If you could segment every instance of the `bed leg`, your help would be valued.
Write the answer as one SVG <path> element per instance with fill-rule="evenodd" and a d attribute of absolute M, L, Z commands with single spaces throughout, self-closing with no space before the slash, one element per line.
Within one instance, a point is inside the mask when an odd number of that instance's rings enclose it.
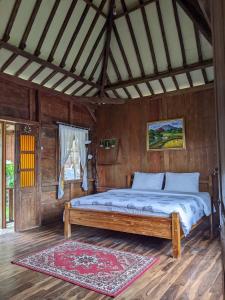
<path fill-rule="evenodd" d="M 64 235 L 66 239 L 67 237 L 67 239 L 71 237 L 71 231 L 70 216 L 70 212 L 71 204 L 70 202 L 66 202 L 65 204 L 65 208 L 64 223 Z"/>
<path fill-rule="evenodd" d="M 173 257 L 175 258 L 179 258 L 181 255 L 181 237 L 180 222 L 179 213 L 172 213 L 172 241 Z"/>
<path fill-rule="evenodd" d="M 210 221 L 210 239 L 212 240 L 214 237 L 214 225 L 213 227 L 214 222 L 213 217 L 213 213 L 211 213 L 210 217 L 209 215 Z"/>

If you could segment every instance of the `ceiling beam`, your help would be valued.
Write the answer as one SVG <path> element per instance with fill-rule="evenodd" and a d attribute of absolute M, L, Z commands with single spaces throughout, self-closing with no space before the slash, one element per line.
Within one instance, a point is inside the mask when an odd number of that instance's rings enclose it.
<path fill-rule="evenodd" d="M 204 68 L 210 67 L 214 64 L 212 59 L 204 61 L 188 65 L 185 67 L 180 67 L 169 70 L 171 71 L 165 70 L 167 71 L 160 72 L 157 74 L 153 74 L 147 75 L 143 77 L 139 77 L 128 80 L 117 82 L 113 84 L 109 85 L 105 87 L 105 90 L 112 90 L 125 87 L 130 86 L 137 84 L 154 80 L 158 80 L 162 78 L 170 77 L 181 74 L 197 70 Z"/>
<path fill-rule="evenodd" d="M 163 99 L 168 98 L 175 95 L 179 95 L 184 96 L 185 94 L 192 93 L 192 94 L 196 92 L 209 90 L 214 88 L 214 84 L 215 83 L 211 82 L 205 85 L 195 86 L 191 88 L 192 87 L 189 87 L 177 90 L 172 91 L 168 91 L 165 93 L 161 93 L 153 95 L 145 96 L 142 98 L 135 98 L 127 100 L 125 103 L 140 103 L 138 104 L 143 103 L 146 101 L 150 101 Z"/>
<path fill-rule="evenodd" d="M 103 63 L 100 83 L 101 81 L 100 90 L 100 94 L 101 96 L 104 95 L 104 88 L 106 83 L 106 79 L 107 69 L 110 51 L 110 44 L 112 32 L 113 20 L 113 11 L 115 3 L 115 0 L 110 0 L 109 11 L 108 17 L 107 19 L 106 34 L 106 38 L 104 50 Z"/>
<path fill-rule="evenodd" d="M 191 19 L 196 26 L 198 27 L 200 31 L 208 41 L 208 42 L 212 44 L 212 35 L 211 30 L 200 9 L 197 9 L 196 3 L 189 0 L 177 0 L 177 2 Z"/>
<path fill-rule="evenodd" d="M 89 103 L 96 104 L 104 104 L 102 103 L 109 104 L 124 104 L 126 100 L 117 98 L 95 97 L 71 96 L 63 93 L 59 91 L 53 90 L 52 88 L 48 88 L 40 85 L 36 83 L 25 80 L 11 75 L 3 73 L 0 72 L 0 79 L 6 80 L 13 83 L 24 87 L 36 89 L 43 92 L 47 93 L 50 95 L 54 95 L 59 96 L 69 101 L 74 100 L 76 103 L 85 105 Z"/>
<path fill-rule="evenodd" d="M 198 0 L 198 3 L 206 20 L 210 28 L 211 28 L 211 13 L 210 4 L 210 0 Z"/>
<path fill-rule="evenodd" d="M 39 64 L 58 72 L 73 78 L 77 80 L 85 83 L 89 85 L 94 86 L 97 88 L 99 87 L 97 84 L 89 80 L 83 78 L 60 67 L 44 60 L 30 53 L 20 49 L 10 44 L 0 40 L 0 47 L 2 47 L 14 53 L 14 54 L 22 56 Z"/>
<path fill-rule="evenodd" d="M 124 11 L 121 13 L 117 14 L 114 18 L 115 21 L 117 19 L 123 17 L 129 14 L 134 11 L 146 6 L 154 2 L 160 1 L 158 0 L 146 0 L 146 1 L 131 8 L 131 9 Z"/>

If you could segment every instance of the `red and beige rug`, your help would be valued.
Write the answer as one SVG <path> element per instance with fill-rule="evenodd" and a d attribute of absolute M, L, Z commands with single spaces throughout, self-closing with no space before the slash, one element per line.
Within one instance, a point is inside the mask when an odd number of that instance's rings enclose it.
<path fill-rule="evenodd" d="M 158 260 L 152 257 L 144 256 L 97 246 L 70 240 L 22 258 L 18 258 L 12 262 L 12 263 L 43 273 L 53 276 L 94 291 L 113 297 L 118 295 L 147 270 Z"/>

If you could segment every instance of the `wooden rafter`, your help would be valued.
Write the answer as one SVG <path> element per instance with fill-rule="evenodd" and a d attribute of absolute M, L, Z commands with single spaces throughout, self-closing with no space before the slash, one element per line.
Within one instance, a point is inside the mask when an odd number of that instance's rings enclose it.
<path fill-rule="evenodd" d="M 67 79 L 67 76 L 65 75 L 63 76 L 58 80 L 57 79 L 57 83 L 56 81 L 53 86 L 50 88 L 55 89 L 62 83 Z"/>
<path fill-rule="evenodd" d="M 35 79 L 33 78 L 36 78 L 45 68 L 46 67 L 42 65 L 42 66 L 37 69 L 28 79 L 28 81 L 31 81 Z"/>
<path fill-rule="evenodd" d="M 125 64 L 126 69 L 130 80 L 131 79 L 133 78 L 132 72 L 127 58 L 127 57 L 123 46 L 117 29 L 115 22 L 113 24 L 113 30 L 116 40 L 118 44 L 119 49 L 122 56 L 123 60 Z M 137 91 L 137 87 L 135 84 L 134 86 Z"/>
<path fill-rule="evenodd" d="M 160 84 L 164 93 L 166 93 L 166 89 L 162 79 L 160 77 L 159 82 Z"/>
<path fill-rule="evenodd" d="M 17 55 L 18 54 L 13 53 L 1 67 L 0 70 L 0 72 L 4 72 L 12 62 L 16 59 Z"/>
<path fill-rule="evenodd" d="M 60 0 L 55 0 L 55 2 L 53 6 L 49 16 L 46 23 L 43 31 L 40 38 L 35 50 L 34 53 L 35 56 L 39 56 L 41 53 L 41 51 L 40 51 L 46 36 L 50 26 L 52 22 L 58 7 L 60 3 Z M 32 63 L 32 60 L 28 60 L 25 64 L 20 67 L 19 69 L 15 74 L 15 76 L 19 76 L 22 72 L 24 72 L 27 67 Z"/>
<path fill-rule="evenodd" d="M 194 26 L 196 41 L 197 49 L 198 53 L 199 61 L 203 61 L 202 48 L 200 40 L 200 34 L 198 29 L 196 25 Z M 202 69 L 202 73 L 205 83 L 208 83 L 208 79 L 207 74 L 205 69 Z"/>
<path fill-rule="evenodd" d="M 99 53 L 98 59 L 97 59 L 95 64 L 90 75 L 88 79 L 91 81 L 94 79 L 94 75 L 97 70 L 97 69 L 99 66 L 99 65 L 103 59 L 104 54 L 104 50 L 103 48 L 100 54 Z M 100 86 L 99 87 L 100 89 Z"/>
<path fill-rule="evenodd" d="M 146 7 L 142 6 L 141 9 L 142 16 L 144 24 L 147 37 L 149 47 L 151 54 L 152 60 L 154 67 L 154 73 L 158 73 L 158 68 L 156 58 L 155 52 L 153 44 L 152 37 L 151 35 L 148 21 L 145 8 Z M 140 5 L 146 3 L 142 0 L 139 0 Z"/>
<path fill-rule="evenodd" d="M 108 62 L 110 51 L 110 45 L 111 37 L 113 22 L 113 10 L 115 2 L 115 0 L 110 0 L 109 11 L 109 12 L 107 20 L 106 35 L 106 39 L 104 49 L 104 53 L 102 69 L 100 83 L 101 81 L 100 88 L 100 94 L 101 96 L 104 95 L 104 88 L 106 81 L 106 76 L 107 72 Z"/>
<path fill-rule="evenodd" d="M 87 85 L 84 84 L 82 84 L 74 90 L 71 94 L 73 96 L 74 96 Z"/>
<path fill-rule="evenodd" d="M 129 30 L 129 32 L 131 36 L 132 41 L 135 51 L 138 63 L 142 76 L 146 75 L 145 74 L 143 64 L 140 53 L 137 42 L 133 28 L 130 18 L 129 14 L 126 14 L 125 16 L 126 20 Z M 127 12 L 127 9 L 126 4 L 124 0 L 121 0 L 122 7 L 124 12 Z"/>
<path fill-rule="evenodd" d="M 74 73 L 76 69 L 77 64 L 82 54 L 89 39 L 91 35 L 98 20 L 100 13 L 106 2 L 106 0 L 102 0 L 100 5 L 99 8 L 99 9 L 96 13 L 94 17 L 87 33 L 85 36 L 81 46 L 75 58 L 71 68 L 70 71 L 70 72 Z"/>
<path fill-rule="evenodd" d="M 20 55 L 37 63 L 53 70 L 73 78 L 79 81 L 81 81 L 92 86 L 94 86 L 98 88 L 98 85 L 93 82 L 90 81 L 81 77 L 55 65 L 44 60 L 36 56 L 18 48 L 8 43 L 3 42 L 5 41 L 0 41 L 0 45 L 4 48 L 12 52 L 16 55 Z"/>
<path fill-rule="evenodd" d="M 177 29 L 179 41 L 180 46 L 181 50 L 182 58 L 183 62 L 183 66 L 185 66 L 187 65 L 187 61 L 185 49 L 184 45 L 182 32 L 181 27 L 179 16 L 177 8 L 177 5 L 176 0 L 172 0 L 173 9 L 174 11 L 175 21 Z M 193 86 L 193 82 L 191 76 L 189 72 L 186 73 L 186 74 L 188 82 L 191 87 Z"/>
<path fill-rule="evenodd" d="M 160 72 L 157 74 L 152 74 L 135 78 L 128 80 L 126 80 L 109 85 L 104 88 L 107 90 L 111 90 L 129 86 L 137 84 L 154 80 L 159 80 L 159 79 L 173 76 L 193 71 L 212 66 L 214 64 L 213 63 L 212 59 L 204 61 L 188 65 L 185 67 L 180 67 L 165 71 Z"/>
<path fill-rule="evenodd" d="M 52 62 L 54 59 L 54 55 L 57 48 L 62 37 L 64 33 L 68 23 L 71 17 L 77 3 L 77 0 L 73 0 L 75 1 L 72 1 L 70 6 L 65 17 L 60 29 L 57 36 L 50 53 L 47 60 L 50 62 Z"/>
<path fill-rule="evenodd" d="M 22 37 L 19 46 L 19 48 L 23 50 L 24 49 L 26 48 L 26 42 L 29 34 L 33 25 L 34 21 L 35 18 L 37 14 L 39 9 L 42 2 L 42 0 L 36 0 L 34 7 L 28 22 Z"/>
<path fill-rule="evenodd" d="M 39 56 L 41 52 L 41 48 L 46 37 L 48 31 L 51 25 L 56 12 L 60 3 L 60 0 L 55 0 L 55 2 L 53 6 L 49 16 L 46 23 L 43 31 L 40 38 L 34 53 L 35 56 Z"/>
<path fill-rule="evenodd" d="M 197 1 L 183 0 L 177 0 L 178 3 L 183 9 L 186 13 L 192 20 L 194 24 L 198 27 L 200 31 L 211 44 L 212 44 L 212 35 L 211 30 L 203 15 L 201 11 L 197 9 L 196 4 Z"/>
<path fill-rule="evenodd" d="M 116 90 L 112 90 L 112 92 L 115 96 L 115 97 L 119 98 L 120 97 L 117 91 Z M 111 85 L 112 84 L 108 75 L 107 73 L 106 75 L 108 84 Z M 104 93 L 109 97 L 110 97 L 108 93 Z"/>
<path fill-rule="evenodd" d="M 162 15 L 160 6 L 159 2 L 156 2 L 156 5 L 158 16 L 160 28 L 162 35 L 163 42 L 165 50 L 167 62 L 167 67 L 169 71 L 171 68 L 171 61 L 169 51 L 168 45 L 166 37 L 166 35 L 164 27 Z"/>
<path fill-rule="evenodd" d="M 95 87 L 90 87 L 89 89 L 82 94 L 82 96 L 87 96 L 94 88 Z"/>
<path fill-rule="evenodd" d="M 57 73 L 58 72 L 53 70 L 40 84 L 42 87 L 44 85 L 50 80 L 57 74 Z"/>
<path fill-rule="evenodd" d="M 91 60 L 93 57 L 98 46 L 101 39 L 102 39 L 104 32 L 105 34 L 106 27 L 106 23 L 107 23 L 106 21 L 102 28 L 93 46 L 85 63 L 84 64 L 84 65 L 80 74 L 81 78 L 82 77 L 84 76 L 87 69 L 89 65 Z"/>
<path fill-rule="evenodd" d="M 74 85 L 74 84 L 78 81 L 74 80 L 67 85 L 66 86 L 62 91 L 64 93 Z"/>
<path fill-rule="evenodd" d="M 122 80 L 122 76 L 121 75 L 118 67 L 112 52 L 110 48 L 109 57 L 109 58 L 111 62 L 115 72 L 117 76 L 118 81 L 119 80 Z M 124 92 L 125 92 L 128 98 L 131 98 L 131 96 L 129 92 L 126 88 L 124 88 Z"/>
<path fill-rule="evenodd" d="M 3 41 L 6 42 L 10 39 L 10 33 L 16 17 L 18 11 L 22 0 L 16 0 L 13 7 L 10 17 L 5 30 L 3 37 Z"/>
<path fill-rule="evenodd" d="M 86 16 L 89 10 L 90 7 L 87 3 L 83 11 L 75 29 L 73 34 L 68 45 L 60 63 L 60 67 L 65 67 L 65 64 L 68 56 L 78 35 L 82 26 Z"/>
<path fill-rule="evenodd" d="M 33 62 L 30 60 L 28 60 L 24 63 L 26 64 L 24 64 L 19 68 L 15 74 L 15 76 L 18 76 L 25 71 L 25 69 Z"/>

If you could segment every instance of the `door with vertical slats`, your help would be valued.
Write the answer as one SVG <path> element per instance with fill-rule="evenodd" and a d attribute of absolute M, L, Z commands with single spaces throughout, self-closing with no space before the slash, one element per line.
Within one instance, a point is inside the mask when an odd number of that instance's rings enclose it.
<path fill-rule="evenodd" d="M 39 205 L 40 207 L 39 192 L 38 167 L 38 128 L 34 126 L 22 125 L 18 124 L 16 127 L 16 176 L 15 185 L 16 183 L 15 207 L 16 211 L 15 226 L 16 231 L 20 231 L 29 229 L 40 225 L 40 212 Z"/>

